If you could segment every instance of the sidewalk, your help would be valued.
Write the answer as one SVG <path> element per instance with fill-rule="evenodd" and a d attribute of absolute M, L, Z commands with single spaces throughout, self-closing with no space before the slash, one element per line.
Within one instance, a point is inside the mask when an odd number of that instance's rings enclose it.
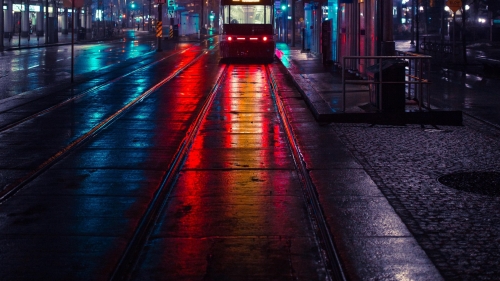
<path fill-rule="evenodd" d="M 378 111 L 370 102 L 370 94 L 368 85 L 352 84 L 346 84 L 345 103 L 345 112 L 343 108 L 344 98 L 342 91 L 342 73 L 333 66 L 324 66 L 319 56 L 303 52 L 298 48 L 290 48 L 283 44 L 278 44 L 277 57 L 290 69 L 290 73 L 299 89 L 303 89 L 303 94 L 315 117 L 318 121 L 331 122 L 396 124 L 418 124 L 422 123 L 440 125 L 462 125 L 462 112 L 454 110 L 443 110 L 435 108 L 431 111 L 427 110 L 419 111 L 414 101 L 406 100 L 405 112 L 391 111 Z M 357 77 L 352 79 L 362 80 Z"/>
<path fill-rule="evenodd" d="M 71 44 L 72 40 L 72 33 L 62 34 L 62 32 L 58 32 L 57 42 L 46 45 L 45 42 L 45 36 L 38 37 L 36 34 L 31 34 L 30 38 L 26 37 L 19 38 L 18 33 L 10 39 L 4 37 L 4 50 L 11 50 L 42 47 L 58 45 L 64 45 Z M 86 34 L 86 38 L 82 40 L 78 39 L 78 34 L 74 33 L 73 39 L 75 44 L 100 41 L 105 40 L 110 40 L 118 38 L 123 34 L 116 34 L 110 37 L 106 37 L 92 38 L 91 34 Z M 147 30 L 138 30 L 131 28 L 126 29 L 122 29 L 121 33 L 128 32 L 135 32 L 141 35 L 148 35 L 155 36 Z"/>
<path fill-rule="evenodd" d="M 32 34 L 28 37 L 21 37 L 17 34 L 10 38 L 4 38 L 3 42 L 5 50 L 11 50 L 23 48 L 28 48 L 45 47 L 45 36 L 37 36 L 36 34 Z M 50 45 L 62 45 L 71 43 L 71 34 L 62 34 L 60 31 L 58 34 L 58 42 L 49 44 Z M 78 43 L 77 38 L 77 34 L 75 34 L 75 43 Z"/>
<path fill-rule="evenodd" d="M 465 115 L 462 126 L 431 126 L 423 124 L 381 125 L 374 122 L 330 122 L 323 116 L 335 114 L 334 102 L 328 103 L 323 99 L 327 94 L 338 93 L 340 74 L 322 65 L 321 57 L 278 43 L 278 55 L 315 117 L 317 121 L 306 120 L 296 109 L 291 121 L 299 140 L 308 170 L 316 188 L 322 208 L 349 280 L 496 280 L 500 274 L 500 213 L 499 192 L 485 193 L 486 184 L 478 183 L 500 181 L 500 151 L 491 148 L 500 146 L 500 137 L 497 130 Z M 461 188 L 469 174 L 474 178 L 468 189 Z M 463 182 L 452 181 L 448 186 L 444 178 L 461 178 Z M 296 101 L 291 100 L 286 102 L 292 106 Z"/>

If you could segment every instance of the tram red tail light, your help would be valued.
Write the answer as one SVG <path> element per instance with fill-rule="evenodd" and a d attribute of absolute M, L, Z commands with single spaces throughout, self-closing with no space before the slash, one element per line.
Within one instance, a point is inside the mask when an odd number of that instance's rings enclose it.
<path fill-rule="evenodd" d="M 262 37 L 262 40 L 263 42 L 267 42 L 269 39 L 269 37 L 268 36 L 264 36 L 259 38 L 260 37 L 237 37 L 227 36 L 227 41 L 231 42 L 236 40 L 237 41 L 248 41 L 246 40 L 253 41 L 260 41 Z"/>

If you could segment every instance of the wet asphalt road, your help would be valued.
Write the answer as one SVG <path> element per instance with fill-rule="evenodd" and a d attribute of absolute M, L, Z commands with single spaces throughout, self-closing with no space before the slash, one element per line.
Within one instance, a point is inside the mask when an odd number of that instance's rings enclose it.
<path fill-rule="evenodd" d="M 12 96 L 39 88 L 67 82 L 71 75 L 71 45 L 15 50 L 3 52 L 0 58 L 0 99 L 4 99 Z M 127 31 L 126 36 L 98 44 L 93 43 L 85 44 L 75 44 L 74 51 L 74 76 L 90 75 L 94 72 L 103 70 L 125 64 L 140 56 L 156 50 L 156 43 L 155 38 L 149 36 L 145 33 L 136 33 L 132 31 Z"/>
<path fill-rule="evenodd" d="M 10 95 L 1 106 L 2 127 L 14 120 L 20 120 L 33 112 L 74 96 L 146 64 L 155 58 L 168 56 L 178 50 L 192 48 L 150 69 L 141 70 L 114 85 L 94 89 L 92 93 L 65 105 L 53 113 L 44 114 L 38 119 L 1 133 L 2 153 L 0 182 L 5 189 L 10 184 L 27 181 L 15 195 L 2 202 L 0 235 L 2 252 L 1 279 L 29 280 L 34 276 L 54 280 L 71 280 L 107 279 L 115 266 L 156 187 L 161 181 L 176 149 L 201 102 L 213 86 L 221 67 L 215 52 L 196 63 L 115 121 L 102 127 L 102 131 L 59 162 L 38 174 L 34 181 L 25 177 L 93 127 L 101 123 L 121 105 L 128 104 L 155 83 L 199 54 L 208 45 L 200 46 L 192 42 L 164 46 L 165 52 L 161 54 L 154 53 L 154 42 L 145 38 L 128 46 L 147 56 L 130 57 L 127 63 L 92 68 L 93 73 L 78 72 L 78 85 L 74 90 L 58 92 L 49 98 L 38 99 L 34 88 L 54 86 L 48 80 L 30 88 L 33 94 Z M 325 275 L 313 236 L 307 222 L 306 213 L 283 136 L 268 93 L 262 83 L 251 79 L 264 76 L 261 67 L 251 66 L 252 75 L 244 76 L 237 67 L 231 68 L 231 79 L 224 86 L 227 95 L 219 95 L 215 100 L 179 176 L 172 197 L 139 261 L 140 266 L 133 273 L 134 278 L 153 279 L 165 276 L 174 279 L 234 280 L 253 274 L 253 281 L 273 276 L 272 280 L 321 280 Z M 441 78 L 433 80 L 444 90 L 436 93 L 446 100 L 487 120 L 497 121 L 495 105 L 487 96 L 495 89 L 496 81 L 439 70 Z M 322 167 L 329 159 L 319 157 L 310 160 Z M 68 64 L 59 68 L 68 77 Z M 390 133 L 386 143 L 394 150 Z M 110 46 L 95 48 L 119 50 Z M 35 102 L 19 106 L 30 99 Z M 99 78 L 84 83 L 86 78 Z M 238 271 L 242 276 L 230 276 Z M 160 95 L 174 92 L 179 95 Z M 325 204 L 326 209 L 337 207 Z M 296 116 L 304 115 L 297 110 Z"/>
<path fill-rule="evenodd" d="M 216 42 L 170 44 L 161 52 L 151 52 L 151 41 L 145 38 L 136 42 L 108 42 L 98 46 L 80 46 L 76 60 L 78 81 L 73 88 L 54 87 L 43 71 L 37 83 L 26 85 L 15 79 L 4 95 L 1 111 L 0 204 L 0 280 L 30 280 L 35 276 L 41 280 L 106 280 L 124 277 L 115 271 L 151 201 L 167 176 L 184 139 L 191 133 L 192 124 L 223 71 L 228 71 L 218 85 L 217 92 L 184 163 L 176 184 L 170 190 L 171 195 L 134 267 L 123 274 L 133 279 L 212 280 L 296 280 L 321 280 L 326 274 L 289 147 L 274 105 L 265 66 L 256 64 L 228 66 L 220 64 Z M 37 56 L 46 57 L 66 52 L 67 45 L 23 54 L 17 58 L 25 64 Z M 29 64 L 34 67 L 67 75 L 67 59 L 49 67 L 49 62 Z M 137 49 L 130 58 L 134 63 L 117 64 L 126 48 Z M 12 59 L 10 77 L 21 77 L 26 72 L 15 67 L 16 59 Z M 96 66 L 88 57 L 107 49 L 111 55 L 104 54 Z M 37 86 L 56 91 L 40 97 L 36 92 Z M 102 75 L 88 75 L 89 69 Z M 21 89 L 26 89 L 29 93 L 15 94 Z M 103 71 L 104 65 L 114 65 Z M 101 84 L 113 80 L 112 84 Z"/>

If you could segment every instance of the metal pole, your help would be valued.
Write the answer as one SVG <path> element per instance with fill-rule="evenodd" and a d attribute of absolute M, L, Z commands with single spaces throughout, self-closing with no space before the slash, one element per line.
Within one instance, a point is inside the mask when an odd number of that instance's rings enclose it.
<path fill-rule="evenodd" d="M 376 19 L 376 39 L 377 37 L 376 45 L 377 43 L 376 50 L 376 54 L 380 56 L 381 54 L 382 56 L 383 36 L 384 29 L 383 22 L 383 6 L 384 0 L 379 0 L 377 1 L 376 2 L 376 13 L 375 11 Z"/>
<path fill-rule="evenodd" d="M 494 41 L 493 40 L 493 16 L 491 11 L 487 14 L 489 15 L 490 31 L 490 42 Z"/>
<path fill-rule="evenodd" d="M 284 25 L 285 37 L 285 43 L 288 44 L 288 4 L 287 2 L 289 1 L 284 1 L 285 3 L 286 8 L 285 9 L 284 19 L 285 27 Z"/>
<path fill-rule="evenodd" d="M 456 13 L 454 11 L 453 14 L 453 25 L 452 42 L 452 61 L 455 62 L 455 40 L 456 20 L 456 16 L 455 18 Z"/>
<path fill-rule="evenodd" d="M 45 9 L 45 21 L 46 25 L 45 36 L 45 44 L 48 44 L 49 42 L 49 37 L 48 33 L 49 27 L 49 13 L 48 8 L 49 10 L 49 4 L 48 0 L 46 0 Z M 73 15 L 73 9 L 72 11 L 72 17 Z"/>
<path fill-rule="evenodd" d="M 285 32 L 285 11 L 287 10 L 282 9 L 282 14 L 281 12 L 282 20 L 282 26 L 281 30 L 282 40 L 285 44 L 286 43 Z"/>
<path fill-rule="evenodd" d="M 4 14 L 3 10 L 4 2 L 3 0 L 0 0 L 0 7 L 2 7 L 0 14 L 0 52 L 3 52 L 4 50 L 4 42 L 3 44 L 4 38 Z"/>
<path fill-rule="evenodd" d="M 295 47 L 295 40 L 296 26 L 295 9 L 295 0 L 292 0 L 292 13 L 292 39 L 291 46 L 294 47 Z"/>
<path fill-rule="evenodd" d="M 418 15 L 419 11 L 417 6 L 416 11 L 416 41 L 415 52 L 418 53 L 419 53 L 419 46 L 420 48 L 419 43 L 419 13 Z"/>
<path fill-rule="evenodd" d="M 22 23 L 21 25 L 22 21 L 22 9 L 19 9 L 20 13 L 19 11 L 20 18 L 19 23 L 19 32 L 18 43 L 18 47 L 20 47 L 21 39 Z M 3 11 L 3 6 L 2 9 Z"/>
<path fill-rule="evenodd" d="M 463 75 L 465 75 L 465 69 L 467 65 L 466 45 L 466 7 L 465 1 L 462 1 L 462 29 L 461 33 L 462 41 L 462 50 L 464 65 L 464 70 Z"/>
<path fill-rule="evenodd" d="M 102 16 L 102 10 L 99 15 L 99 17 L 100 18 L 96 19 L 97 25 L 96 37 L 99 38 L 100 30 L 100 23 Z M 97 4 L 97 9 L 96 13 L 99 9 L 99 1 Z"/>
<path fill-rule="evenodd" d="M 345 91 L 346 93 L 345 76 L 345 69 L 342 69 L 342 92 L 343 96 L 342 101 L 343 101 L 342 108 L 342 112 L 345 112 L 346 100 L 345 102 L 346 96 Z M 343 64 L 341 65 L 345 66 L 346 64 L 346 59 L 344 56 L 343 60 Z"/>
<path fill-rule="evenodd" d="M 205 4 L 205 0 L 200 0 L 201 2 L 201 6 L 200 23 L 200 30 L 198 30 L 198 36 L 200 35 L 201 31 L 201 30 L 203 27 L 203 20 L 205 17 L 203 14 L 203 9 L 205 5 L 203 4 Z"/>
<path fill-rule="evenodd" d="M 412 10 L 411 15 L 412 20 L 411 23 L 411 40 L 410 44 L 413 45 L 414 45 L 414 29 L 415 13 L 414 4 L 416 1 L 417 0 L 412 0 L 411 9 Z"/>
<path fill-rule="evenodd" d="M 110 19 L 112 31 L 112 33 L 114 33 L 114 29 L 115 25 L 113 19 L 113 4 L 111 0 L 110 2 Z M 85 21 L 86 23 L 86 18 Z"/>
<path fill-rule="evenodd" d="M 57 1 L 55 0 L 53 2 L 53 20 L 52 25 L 53 23 L 54 32 L 53 30 L 54 42 L 52 43 L 58 43 L 58 23 L 57 18 L 58 20 L 58 14 Z"/>
<path fill-rule="evenodd" d="M 75 12 L 74 14 L 75 9 L 74 2 L 76 0 L 72 0 L 72 16 L 71 35 L 71 83 L 75 82 L 74 81 L 74 33 L 75 27 L 74 29 L 75 21 Z"/>
<path fill-rule="evenodd" d="M 103 27 L 104 37 L 107 37 L 106 28 L 106 23 L 104 15 L 105 8 L 104 3 L 104 1 L 102 1 L 102 15 L 101 13 L 102 17 L 101 15 L 103 22 Z M 80 23 L 80 18 L 79 21 Z"/>

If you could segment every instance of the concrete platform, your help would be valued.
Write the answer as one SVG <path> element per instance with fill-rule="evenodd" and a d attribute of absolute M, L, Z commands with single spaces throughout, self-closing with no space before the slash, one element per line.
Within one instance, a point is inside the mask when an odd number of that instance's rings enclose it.
<path fill-rule="evenodd" d="M 399 125 L 404 124 L 420 124 L 462 126 L 462 111 L 433 108 L 432 110 L 424 109 L 420 110 L 409 100 L 404 111 L 396 112 L 391 112 L 375 110 L 373 106 L 369 106 L 368 86 L 360 85 L 346 84 L 346 109 L 342 109 L 343 98 L 342 93 L 342 79 L 341 72 L 333 66 L 323 66 L 321 57 L 315 55 L 296 48 L 291 48 L 284 44 L 277 44 L 277 56 L 282 61 L 315 117 L 317 121 L 322 122 L 389 124 Z"/>

